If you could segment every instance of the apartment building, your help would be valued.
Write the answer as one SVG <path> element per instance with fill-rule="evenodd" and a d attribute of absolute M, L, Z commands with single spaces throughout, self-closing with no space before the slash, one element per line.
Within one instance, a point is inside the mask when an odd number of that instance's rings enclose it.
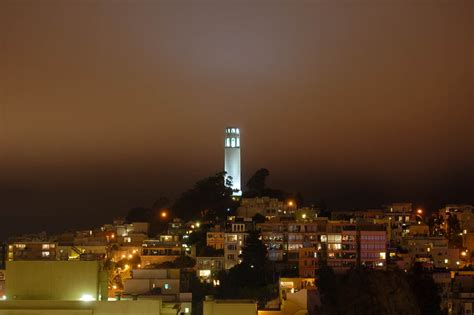
<path fill-rule="evenodd" d="M 263 243 L 267 246 L 270 260 L 286 264 L 286 268 L 298 268 L 300 276 L 313 276 L 319 264 L 326 264 L 331 267 L 337 272 L 343 272 L 360 264 L 374 268 L 385 268 L 387 246 L 386 225 L 382 224 L 357 223 L 348 221 L 330 221 L 325 218 L 317 218 L 310 222 L 288 221 L 270 221 L 256 225 L 261 231 Z"/>
<path fill-rule="evenodd" d="M 144 240 L 141 252 L 141 265 L 146 266 L 152 264 L 161 264 L 161 263 L 173 261 L 180 256 L 184 254 L 184 249 L 181 243 L 177 240 L 178 236 L 162 235 L 160 239 L 150 240 Z"/>
<path fill-rule="evenodd" d="M 317 255 L 317 250 L 313 247 L 308 247 L 299 249 L 298 270 L 300 277 L 313 278 L 316 276 L 316 270 L 318 267 L 318 263 L 319 263 Z"/>
<path fill-rule="evenodd" d="M 206 245 L 213 248 L 217 250 L 221 250 L 224 249 L 225 243 L 225 232 L 221 231 L 215 231 L 217 232 L 210 231 L 212 232 L 207 232 L 206 237 Z"/>
<path fill-rule="evenodd" d="M 254 198 L 242 198 L 241 204 L 237 210 L 237 216 L 251 218 L 258 213 L 269 218 L 295 213 L 297 209 L 297 204 L 293 201 L 281 201 L 276 198 L 264 197 L 256 197 Z"/>
<path fill-rule="evenodd" d="M 203 282 L 212 283 L 217 285 L 217 277 L 220 271 L 224 270 L 225 264 L 225 257 L 196 257 L 196 274 L 199 279 Z"/>
<path fill-rule="evenodd" d="M 386 267 L 387 242 L 386 231 L 383 226 L 371 225 L 373 226 L 365 226 L 359 227 L 359 245 L 360 265 L 377 269 L 382 269 Z"/>
<path fill-rule="evenodd" d="M 55 242 L 36 240 L 25 240 L 20 240 L 9 242 L 8 247 L 8 261 L 29 260 L 57 260 L 57 243 Z"/>
<path fill-rule="evenodd" d="M 225 269 L 227 270 L 240 263 L 242 261 L 239 257 L 242 253 L 242 248 L 244 247 L 246 238 L 248 235 L 250 225 L 244 222 L 232 222 L 230 224 L 229 231 L 224 233 L 224 249 Z"/>
<path fill-rule="evenodd" d="M 444 223 L 443 228 L 446 229 L 448 224 L 448 216 L 456 216 L 459 222 L 460 227 L 464 234 L 468 232 L 474 232 L 474 208 L 472 205 L 462 204 L 450 204 L 439 210 L 439 215 L 444 218 Z"/>

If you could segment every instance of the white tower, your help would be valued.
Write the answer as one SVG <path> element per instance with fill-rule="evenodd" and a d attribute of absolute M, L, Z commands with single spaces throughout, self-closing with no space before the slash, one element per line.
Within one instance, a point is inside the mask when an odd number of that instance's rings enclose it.
<path fill-rule="evenodd" d="M 228 127 L 225 131 L 225 165 L 224 169 L 228 176 L 232 178 L 232 189 L 237 191 L 232 195 L 237 196 L 242 196 L 241 183 L 241 168 L 240 145 L 240 132 L 239 128 L 233 127 Z"/>

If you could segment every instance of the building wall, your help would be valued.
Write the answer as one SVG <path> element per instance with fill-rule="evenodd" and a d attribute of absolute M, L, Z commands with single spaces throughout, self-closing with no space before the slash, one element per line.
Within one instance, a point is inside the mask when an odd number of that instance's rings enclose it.
<path fill-rule="evenodd" d="M 386 236 L 386 231 L 360 231 L 360 261 L 362 265 L 378 268 L 385 268 L 386 262 L 386 253 L 387 249 Z"/>
<path fill-rule="evenodd" d="M 153 279 L 151 278 L 160 279 L 158 278 L 165 279 L 179 279 L 180 277 L 180 269 L 134 269 L 132 272 L 133 278 L 138 279 Z"/>
<path fill-rule="evenodd" d="M 6 276 L 6 295 L 8 300 L 79 300 L 84 295 L 89 295 L 95 299 L 99 299 L 99 289 L 102 288 L 105 280 L 105 290 L 101 296 L 107 296 L 107 274 L 101 271 L 100 262 L 96 261 L 14 261 L 7 263 Z"/>
<path fill-rule="evenodd" d="M 57 243 L 46 242 L 35 242 L 28 241 L 24 242 L 14 242 L 8 245 L 8 261 L 17 260 L 55 260 L 57 256 Z"/>
<path fill-rule="evenodd" d="M 203 315 L 257 315 L 257 305 L 255 302 L 251 301 L 227 300 L 215 300 L 211 301 L 203 301 Z"/>
<path fill-rule="evenodd" d="M 88 315 L 108 315 L 112 314 L 117 315 L 161 315 L 162 304 L 160 300 L 143 300 L 141 301 L 118 301 L 114 302 L 98 301 L 85 302 L 77 301 L 4 301 L 0 302 L 0 315 Z"/>
<path fill-rule="evenodd" d="M 141 258 L 141 262 L 142 266 L 146 266 L 152 264 L 160 264 L 166 262 L 171 262 L 175 260 L 175 259 L 179 257 L 179 255 L 174 255 L 158 256 L 150 256 L 142 255 Z"/>
<path fill-rule="evenodd" d="M 145 294 L 150 293 L 151 290 L 155 288 L 161 288 L 161 294 L 179 294 L 180 288 L 179 290 L 180 279 L 126 279 L 124 283 L 124 292 L 127 294 Z"/>
<path fill-rule="evenodd" d="M 236 232 L 234 233 L 225 233 L 225 244 L 224 251 L 225 265 L 225 269 L 227 270 L 240 263 L 240 258 L 238 257 L 241 253 L 242 247 L 244 246 L 247 233 L 242 233 Z"/>
<path fill-rule="evenodd" d="M 206 243 L 206 245 L 214 248 L 218 250 L 223 249 L 224 249 L 224 232 L 207 232 Z"/>

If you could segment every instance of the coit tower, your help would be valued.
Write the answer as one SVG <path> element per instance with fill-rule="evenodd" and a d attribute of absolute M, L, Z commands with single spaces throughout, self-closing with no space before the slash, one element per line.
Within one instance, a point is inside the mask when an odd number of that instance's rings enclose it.
<path fill-rule="evenodd" d="M 227 176 L 232 178 L 232 185 L 231 187 L 234 191 L 233 196 L 242 196 L 241 183 L 241 166 L 240 145 L 241 147 L 240 138 L 240 132 L 239 128 L 233 127 L 227 127 L 225 130 L 225 164 L 224 168 Z"/>

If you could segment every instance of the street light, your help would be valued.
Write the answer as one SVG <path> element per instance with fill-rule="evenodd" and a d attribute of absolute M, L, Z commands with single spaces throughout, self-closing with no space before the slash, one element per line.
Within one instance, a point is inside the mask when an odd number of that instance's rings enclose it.
<path fill-rule="evenodd" d="M 168 215 L 166 211 L 162 211 L 161 213 L 161 217 L 164 218 L 166 218 Z"/>

